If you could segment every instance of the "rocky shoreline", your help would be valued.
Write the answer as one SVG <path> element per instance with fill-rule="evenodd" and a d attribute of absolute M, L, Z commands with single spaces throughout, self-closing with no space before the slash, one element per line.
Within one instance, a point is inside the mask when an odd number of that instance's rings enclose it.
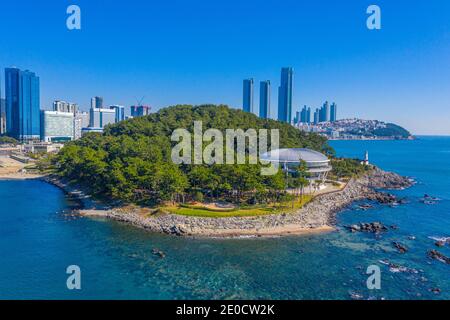
<path fill-rule="evenodd" d="M 155 232 L 181 236 L 212 237 L 258 237 L 292 235 L 330 231 L 334 229 L 336 214 L 355 201 L 368 200 L 386 204 L 398 203 L 396 197 L 390 194 L 378 191 L 376 189 L 403 189 L 411 186 L 413 182 L 409 179 L 393 173 L 374 168 L 371 172 L 361 178 L 350 180 L 343 190 L 337 191 L 316 196 L 312 201 L 294 213 L 281 213 L 270 215 L 247 217 L 208 218 L 177 215 L 169 213 L 162 213 L 152 214 L 137 207 L 128 207 L 108 208 L 96 206 L 89 196 L 84 195 L 82 191 L 72 188 L 56 179 L 48 177 L 45 180 L 56 185 L 72 195 L 76 195 L 84 204 L 85 208 L 79 212 L 85 216 L 94 216 L 107 218 L 126 223 Z"/>

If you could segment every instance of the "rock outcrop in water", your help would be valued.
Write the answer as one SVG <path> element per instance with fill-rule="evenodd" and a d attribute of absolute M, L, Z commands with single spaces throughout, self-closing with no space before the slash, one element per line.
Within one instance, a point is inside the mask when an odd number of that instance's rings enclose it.
<path fill-rule="evenodd" d="M 428 256 L 432 259 L 437 260 L 444 263 L 449 264 L 450 264 L 450 258 L 441 253 L 436 250 L 431 250 L 429 251 L 428 252 Z"/>
<path fill-rule="evenodd" d="M 408 250 L 409 249 L 405 246 L 397 242 L 393 242 L 393 246 L 399 251 L 399 253 L 403 254 L 407 252 Z"/>
<path fill-rule="evenodd" d="M 388 228 L 379 222 L 373 222 L 371 223 L 362 223 L 349 226 L 348 229 L 352 231 L 353 232 L 358 232 L 379 233 L 388 231 Z"/>
<path fill-rule="evenodd" d="M 372 188 L 381 189 L 401 190 L 409 187 L 413 185 L 413 180 L 406 177 L 404 177 L 392 172 L 387 172 L 375 167 L 372 172 L 368 177 L 368 186 Z"/>
<path fill-rule="evenodd" d="M 396 174 L 385 172 L 379 169 L 374 169 L 371 173 L 359 179 L 350 181 L 343 190 L 317 196 L 309 203 L 294 213 L 282 213 L 251 217 L 210 218 L 185 216 L 162 212 L 152 215 L 142 215 L 139 208 L 132 209 L 128 208 L 115 208 L 108 210 L 103 210 L 100 215 L 115 220 L 124 222 L 153 231 L 180 236 L 206 236 L 221 237 L 244 236 L 263 236 L 286 235 L 298 233 L 310 230 L 330 229 L 335 223 L 335 217 L 337 213 L 355 201 L 370 199 L 382 204 L 392 204 L 397 202 L 396 196 L 374 190 L 376 189 L 389 188 L 400 189 L 411 186 L 411 181 Z M 388 229 L 380 224 L 373 223 L 359 227 L 363 231 L 379 233 Z M 91 215 L 96 215 L 96 210 L 85 210 Z"/>

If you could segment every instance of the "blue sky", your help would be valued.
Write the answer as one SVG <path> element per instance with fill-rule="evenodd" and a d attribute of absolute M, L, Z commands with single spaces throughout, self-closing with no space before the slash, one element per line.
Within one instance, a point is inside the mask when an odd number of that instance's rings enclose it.
<path fill-rule="evenodd" d="M 416 134 L 450 134 L 450 0 L 370 0 L 311 1 L 293 0 L 229 0 L 225 1 L 183 0 L 159 1 L 130 0 L 124 1 L 76 0 L 65 1 L 4 0 L 0 12 L 0 67 L 14 66 L 35 71 L 41 77 L 41 105 L 49 109 L 54 98 L 77 102 L 87 111 L 91 95 L 103 96 L 106 104 L 123 104 L 129 106 L 145 95 L 144 101 L 155 109 L 174 104 L 224 103 L 234 107 L 242 106 L 242 79 L 252 77 L 257 81 L 255 101 L 259 106 L 259 81 L 269 79 L 272 83 L 272 117 L 276 117 L 277 95 L 281 67 L 290 66 L 294 68 L 294 110 L 306 104 L 316 108 L 326 100 L 335 101 L 339 107 L 339 117 L 356 117 L 389 121 L 403 125 Z M 71 4 L 80 5 L 82 15 L 82 30 L 70 32 L 66 27 L 66 8 Z M 366 28 L 366 8 L 371 4 L 380 5 L 382 12 L 382 30 L 371 31 Z"/>

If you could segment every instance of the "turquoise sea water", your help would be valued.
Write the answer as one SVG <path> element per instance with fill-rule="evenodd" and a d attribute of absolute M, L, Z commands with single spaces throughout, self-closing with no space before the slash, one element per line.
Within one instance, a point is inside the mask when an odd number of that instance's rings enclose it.
<path fill-rule="evenodd" d="M 373 210 L 361 211 L 354 206 L 338 215 L 338 232 L 311 236 L 266 239 L 201 240 L 179 238 L 150 233 L 115 222 L 73 217 L 69 213 L 72 204 L 59 189 L 39 181 L 0 181 L 0 299 L 292 299 L 350 299 L 352 294 L 358 294 L 364 299 L 450 299 L 450 266 L 427 258 L 426 251 L 435 247 L 429 236 L 450 237 L 450 137 L 422 137 L 415 141 L 336 141 L 332 142 L 339 155 L 362 158 L 365 150 L 369 151 L 371 161 L 385 169 L 413 177 L 419 182 L 413 188 L 395 193 L 407 199 L 407 204 L 393 208 L 377 205 Z M 365 222 L 381 221 L 386 224 L 396 224 L 400 229 L 390 231 L 377 239 L 373 234 L 350 234 L 342 226 L 360 221 Z M 71 291 L 66 288 L 66 268 L 69 264 L 81 267 L 81 291 Z M 373 263 L 381 267 L 381 290 L 367 290 L 365 269 Z M 379 262 L 384 259 L 418 271 L 392 273 L 388 267 Z M 441 199 L 436 205 L 421 204 L 420 198 L 426 193 Z M 399 254 L 392 246 L 392 241 L 399 241 L 410 249 L 406 254 Z M 167 255 L 163 260 L 151 253 L 154 248 L 164 251 Z M 450 257 L 450 246 L 437 249 Z M 440 294 L 431 293 L 430 288 L 442 289 Z"/>

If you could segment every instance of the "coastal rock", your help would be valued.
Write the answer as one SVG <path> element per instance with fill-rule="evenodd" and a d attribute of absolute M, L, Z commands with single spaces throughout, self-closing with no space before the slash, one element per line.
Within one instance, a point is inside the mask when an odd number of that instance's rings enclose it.
<path fill-rule="evenodd" d="M 431 292 L 435 294 L 440 294 L 441 293 L 441 289 L 439 288 L 431 288 L 430 291 Z"/>
<path fill-rule="evenodd" d="M 363 205 L 359 205 L 358 208 L 365 211 L 373 208 L 373 205 L 369 204 L 361 204 Z"/>
<path fill-rule="evenodd" d="M 442 241 L 439 241 L 435 242 L 435 245 L 438 247 L 444 247 L 446 244 L 446 242 Z"/>
<path fill-rule="evenodd" d="M 450 237 L 428 237 L 431 239 L 435 241 L 436 241 L 435 244 L 437 247 L 444 247 L 446 245 L 450 245 Z"/>
<path fill-rule="evenodd" d="M 381 204 L 393 204 L 397 203 L 397 199 L 394 195 L 386 193 L 382 193 L 378 192 L 377 193 L 373 193 L 368 195 L 368 199 L 375 201 Z"/>
<path fill-rule="evenodd" d="M 380 260 L 379 262 L 389 267 L 389 271 L 392 273 L 406 273 L 417 274 L 420 272 L 415 269 L 404 266 L 389 262 L 388 260 Z"/>
<path fill-rule="evenodd" d="M 370 187 L 380 189 L 384 189 L 399 190 L 404 189 L 410 187 L 414 184 L 413 180 L 407 177 L 404 177 L 392 172 L 387 172 L 382 170 L 376 167 L 369 178 L 369 183 Z"/>
<path fill-rule="evenodd" d="M 353 232 L 361 231 L 361 227 L 359 225 L 353 224 L 355 225 L 352 225 L 348 228 Z"/>
<path fill-rule="evenodd" d="M 444 255 L 436 250 L 432 250 L 428 251 L 428 257 L 430 257 L 432 259 L 437 260 L 444 263 L 449 264 L 450 264 L 450 258 Z"/>
<path fill-rule="evenodd" d="M 157 249 L 153 249 L 152 252 L 152 254 L 157 256 L 161 258 L 165 258 L 166 256 L 164 252 Z"/>
<path fill-rule="evenodd" d="M 409 249 L 405 246 L 397 242 L 393 242 L 394 247 L 399 251 L 399 253 L 403 254 L 407 252 L 408 250 Z"/>
<path fill-rule="evenodd" d="M 180 236 L 184 234 L 185 233 L 182 227 L 181 227 L 174 225 L 169 229 L 171 234 L 176 234 L 174 235 Z"/>
<path fill-rule="evenodd" d="M 379 222 L 373 222 L 371 223 L 362 223 L 354 225 L 349 226 L 348 229 L 353 232 L 357 232 L 360 231 L 364 232 L 375 233 L 377 234 L 383 232 L 387 232 L 388 228 Z"/>
<path fill-rule="evenodd" d="M 362 300 L 364 298 L 363 295 L 355 292 L 349 292 L 350 298 L 353 300 Z"/>

